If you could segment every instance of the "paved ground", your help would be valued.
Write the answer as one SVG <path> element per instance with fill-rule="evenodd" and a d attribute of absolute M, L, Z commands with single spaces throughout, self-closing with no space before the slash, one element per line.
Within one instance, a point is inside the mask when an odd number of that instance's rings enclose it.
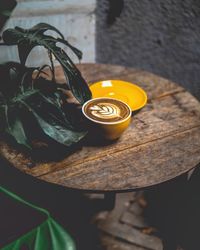
<path fill-rule="evenodd" d="M 155 236 L 156 229 L 149 226 L 145 221 L 143 215 L 143 209 L 147 206 L 146 202 L 144 198 L 141 194 L 137 193 L 129 193 L 127 194 L 120 194 L 117 196 L 116 205 L 114 210 L 110 212 L 103 212 L 99 213 L 96 217 L 96 223 L 101 233 L 100 239 L 103 247 L 107 250 L 141 250 L 145 249 L 160 250 L 162 249 L 162 242 L 160 238 Z"/>
<path fill-rule="evenodd" d="M 145 249 L 154 250 L 162 250 L 164 246 L 163 245 L 163 239 L 158 229 L 152 226 L 145 217 L 145 210 L 148 209 L 148 205 L 143 193 L 139 192 L 135 193 L 131 192 L 132 193 L 118 194 L 117 196 L 115 209 L 110 212 L 106 211 L 98 213 L 94 218 L 92 222 L 96 225 L 99 230 L 100 245 L 102 246 L 102 249 L 109 250 L 147 250 Z M 181 250 L 183 249 L 179 246 L 178 246 L 174 249 Z M 169 247 L 165 249 L 173 250 Z"/>
<path fill-rule="evenodd" d="M 93 216 L 92 223 L 96 226 L 98 233 L 98 247 L 91 250 L 99 249 L 108 250 L 182 250 L 200 250 L 200 234 L 199 230 L 200 220 L 200 198 L 197 190 L 200 186 L 200 172 L 197 172 L 190 181 L 186 175 L 178 179 L 151 189 L 145 192 L 134 192 L 119 194 L 117 196 L 115 208 L 111 211 L 102 211 Z"/>

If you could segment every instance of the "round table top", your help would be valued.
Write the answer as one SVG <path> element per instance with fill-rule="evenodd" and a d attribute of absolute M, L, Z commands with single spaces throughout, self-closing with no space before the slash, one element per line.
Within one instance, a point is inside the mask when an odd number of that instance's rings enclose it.
<path fill-rule="evenodd" d="M 58 161 L 46 162 L 39 162 L 22 152 L 20 152 L 3 140 L 0 141 L 0 153 L 5 158 L 15 167 L 24 172 L 47 182 L 54 183 L 70 188 L 82 190 L 98 191 L 102 192 L 111 191 L 123 191 L 140 189 L 170 180 L 194 168 L 200 161 L 200 104 L 193 96 L 180 86 L 166 79 L 160 77 L 154 74 L 139 70 L 119 66 L 98 64 L 83 64 L 78 66 L 84 77 L 90 83 L 100 80 L 111 79 L 119 79 L 137 84 L 143 88 L 148 94 L 148 103 L 142 110 L 133 116 L 131 124 L 118 141 L 105 145 L 93 145 L 90 143 L 84 145 L 71 154 Z M 57 76 L 60 81 L 64 79 L 62 71 L 59 67 L 57 70 Z"/>

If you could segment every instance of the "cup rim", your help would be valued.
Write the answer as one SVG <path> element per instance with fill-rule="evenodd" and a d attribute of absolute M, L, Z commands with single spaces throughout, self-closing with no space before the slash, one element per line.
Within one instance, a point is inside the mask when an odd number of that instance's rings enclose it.
<path fill-rule="evenodd" d="M 132 111 L 129 105 L 126 103 L 120 100 L 114 98 L 106 97 L 97 97 L 99 98 L 94 98 L 87 101 L 83 104 L 82 108 L 82 112 L 86 118 L 94 122 L 99 124 L 110 125 L 119 124 L 126 121 L 127 120 L 131 117 L 132 113 Z M 122 103 L 127 107 L 129 111 L 129 115 L 125 118 L 121 120 L 113 122 L 104 122 L 96 120 L 90 117 L 85 113 L 84 109 L 86 105 L 90 102 L 94 100 L 98 100 L 99 99 L 109 99 L 117 101 Z"/>

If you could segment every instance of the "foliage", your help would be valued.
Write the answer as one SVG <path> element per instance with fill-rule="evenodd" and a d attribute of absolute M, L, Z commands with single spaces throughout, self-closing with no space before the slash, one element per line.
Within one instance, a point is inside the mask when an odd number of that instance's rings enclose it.
<path fill-rule="evenodd" d="M 15 0 L 1 0 L 0 3 L 0 30 L 2 29 L 6 21 L 7 21 L 11 14 L 17 3 Z"/>
<path fill-rule="evenodd" d="M 81 59 L 82 53 L 66 41 L 61 33 L 54 27 L 48 24 L 41 23 L 29 29 L 24 29 L 17 27 L 14 29 L 9 29 L 3 32 L 3 45 L 17 45 L 19 54 L 20 62 L 8 62 L 0 65 L 0 75 L 3 80 L 0 84 L 0 115 L 1 119 L 0 126 L 2 132 L 5 132 L 15 139 L 17 143 L 21 144 L 29 148 L 32 146 L 30 138 L 30 129 L 33 123 L 41 135 L 44 135 L 54 141 L 68 147 L 77 142 L 86 135 L 86 131 L 78 129 L 66 111 L 66 106 L 69 105 L 66 101 L 66 97 L 63 90 L 67 88 L 66 84 L 62 85 L 55 82 L 55 71 L 52 58 L 52 53 L 60 63 L 64 72 L 68 86 L 77 100 L 82 104 L 86 101 L 91 98 L 91 93 L 87 84 L 81 74 L 67 54 L 58 44 L 63 44 L 67 46 Z M 42 46 L 47 49 L 50 57 L 51 66 L 47 66 L 52 70 L 52 80 L 46 79 L 40 74 L 46 66 L 38 67 L 26 67 L 26 61 L 29 54 L 35 46 Z M 46 34 L 46 31 L 55 31 L 59 38 Z"/>

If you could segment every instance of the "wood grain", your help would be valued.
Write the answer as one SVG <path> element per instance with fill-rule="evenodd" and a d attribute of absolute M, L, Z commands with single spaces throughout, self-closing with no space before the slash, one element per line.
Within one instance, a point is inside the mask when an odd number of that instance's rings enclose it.
<path fill-rule="evenodd" d="M 0 154 L 5 158 L 15 167 L 26 173 L 46 181 L 72 188 L 84 190 L 101 191 L 123 191 L 146 187 L 166 181 L 176 177 L 188 171 L 196 166 L 200 161 L 200 103 L 190 94 L 181 87 L 170 81 L 150 73 L 135 69 L 117 66 L 90 64 L 78 65 L 87 82 L 93 82 L 105 79 L 121 79 L 135 83 L 144 88 L 148 95 L 148 104 L 138 113 L 133 116 L 131 125 L 117 142 L 103 145 L 98 143 L 98 138 L 89 139 L 83 144 L 82 148 L 78 149 L 72 154 L 57 162 L 40 162 L 32 159 L 32 157 L 18 151 L 3 140 L 0 141 Z M 57 77 L 61 82 L 64 79 L 62 71 L 59 67 L 57 70 Z"/>

